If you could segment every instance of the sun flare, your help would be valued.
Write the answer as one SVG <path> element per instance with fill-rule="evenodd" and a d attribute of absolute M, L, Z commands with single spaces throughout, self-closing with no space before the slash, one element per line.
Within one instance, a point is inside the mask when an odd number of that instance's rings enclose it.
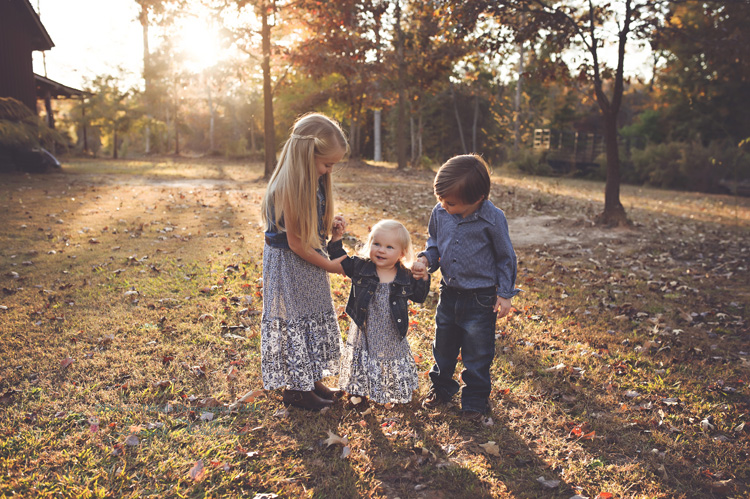
<path fill-rule="evenodd" d="M 197 17 L 191 17 L 183 22 L 180 32 L 180 46 L 186 57 L 185 64 L 191 70 L 196 71 L 200 71 L 212 66 L 221 59 L 222 53 L 222 45 L 220 36 L 218 31 L 213 24 Z"/>

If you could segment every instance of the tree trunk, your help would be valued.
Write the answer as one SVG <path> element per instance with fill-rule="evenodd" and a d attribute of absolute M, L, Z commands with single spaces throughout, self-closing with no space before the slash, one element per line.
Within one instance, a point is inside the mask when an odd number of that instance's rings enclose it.
<path fill-rule="evenodd" d="M 144 97 L 146 109 L 150 109 L 150 93 L 151 85 L 150 62 L 150 55 L 148 37 L 148 13 L 146 5 L 142 4 L 139 19 L 142 26 L 143 50 Z M 145 154 L 150 154 L 150 121 L 151 115 L 148 111 L 146 114 L 146 123 L 144 131 L 144 150 Z"/>
<path fill-rule="evenodd" d="M 83 153 L 88 153 L 89 151 L 88 145 L 86 112 L 85 103 L 85 98 L 82 94 L 81 99 L 82 120 L 83 144 Z"/>
<path fill-rule="evenodd" d="M 272 175 L 276 162 L 275 129 L 273 111 L 273 97 L 272 93 L 270 65 L 271 51 L 271 30 L 268 21 L 269 3 L 265 0 L 261 3 L 262 45 L 262 60 L 263 84 L 264 106 L 264 157 L 265 161 L 264 170 L 264 177 L 268 179 Z"/>
<path fill-rule="evenodd" d="M 398 79 L 397 83 L 398 87 L 397 117 L 396 130 L 396 145 L 397 169 L 405 169 L 407 165 L 405 136 L 404 132 L 405 120 L 405 108 L 406 104 L 404 76 L 405 72 L 404 49 L 405 44 L 403 31 L 401 27 L 401 8 L 400 1 L 397 0 L 395 10 L 396 44 L 398 71 Z"/>
<path fill-rule="evenodd" d="M 382 111 L 380 109 L 376 109 L 374 112 L 374 161 L 378 162 L 383 160 L 382 157 L 381 124 L 381 115 Z"/>
<path fill-rule="evenodd" d="M 626 225 L 629 223 L 623 206 L 620 201 L 620 171 L 619 154 L 617 138 L 617 116 L 610 113 L 604 114 L 604 125 L 607 165 L 607 170 L 605 190 L 605 202 L 604 211 L 597 217 L 597 223 L 610 226 L 615 226 Z"/>
<path fill-rule="evenodd" d="M 474 99 L 474 114 L 472 126 L 472 152 L 476 152 L 478 150 L 477 143 L 477 133 L 479 113 L 479 98 L 478 94 L 475 94 Z"/>
<path fill-rule="evenodd" d="M 457 101 L 453 84 L 451 83 L 450 87 L 454 110 L 457 122 L 457 125 L 462 146 L 463 154 L 468 154 L 466 143 L 464 137 L 462 125 L 458 108 Z"/>
<path fill-rule="evenodd" d="M 118 136 L 117 129 L 116 125 L 113 129 L 113 159 L 118 159 Z"/>
<path fill-rule="evenodd" d="M 517 155 L 520 149 L 521 137 L 520 125 L 521 113 L 521 101 L 523 81 L 524 61 L 524 47 L 522 42 L 519 46 L 518 78 L 516 88 L 514 106 L 514 142 L 513 147 L 514 155 Z"/>
<path fill-rule="evenodd" d="M 210 114 L 209 123 L 209 150 L 212 154 L 215 149 L 215 119 L 216 111 L 213 105 L 212 95 L 211 90 L 210 81 L 207 79 L 206 85 L 207 89 L 207 94 L 209 110 Z"/>

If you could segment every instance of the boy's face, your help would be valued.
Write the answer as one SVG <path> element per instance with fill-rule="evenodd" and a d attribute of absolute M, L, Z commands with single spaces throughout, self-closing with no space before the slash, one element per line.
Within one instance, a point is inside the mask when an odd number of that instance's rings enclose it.
<path fill-rule="evenodd" d="M 455 195 L 450 195 L 450 194 L 442 197 L 438 196 L 437 199 L 448 213 L 452 215 L 459 215 L 464 218 L 473 213 L 478 209 L 483 200 L 482 198 L 471 204 L 467 204 Z"/>

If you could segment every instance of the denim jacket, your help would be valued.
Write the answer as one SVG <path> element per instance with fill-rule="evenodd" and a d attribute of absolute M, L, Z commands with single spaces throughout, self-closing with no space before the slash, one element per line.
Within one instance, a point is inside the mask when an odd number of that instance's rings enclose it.
<path fill-rule="evenodd" d="M 374 263 L 368 259 L 364 259 L 357 257 L 348 257 L 341 262 L 345 274 L 352 279 L 351 289 L 347 305 L 346 312 L 359 328 L 364 328 L 367 320 L 368 306 L 380 281 Z M 429 292 L 430 280 L 418 280 L 413 277 L 410 271 L 398 263 L 396 276 L 390 284 L 389 300 L 391 313 L 395 324 L 402 337 L 406 336 L 409 324 L 408 311 L 408 300 L 420 303 L 424 302 Z M 327 243 L 331 260 L 346 255 L 341 240 Z"/>

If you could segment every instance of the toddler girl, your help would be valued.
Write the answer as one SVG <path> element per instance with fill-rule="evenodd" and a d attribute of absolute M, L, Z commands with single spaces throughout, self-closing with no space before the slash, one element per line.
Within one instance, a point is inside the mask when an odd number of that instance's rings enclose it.
<path fill-rule="evenodd" d="M 409 323 L 408 314 L 408 300 L 423 303 L 429 293 L 429 275 L 425 274 L 424 279 L 415 279 L 404 263 L 413 261 L 413 253 L 409 232 L 402 224 L 394 220 L 382 220 L 373 227 L 361 253 L 362 257 L 347 257 L 341 263 L 344 272 L 352 281 L 346 312 L 352 320 L 342 358 L 339 387 L 351 394 L 366 397 L 376 403 L 408 403 L 418 385 L 416 366 L 406 336 Z M 345 254 L 341 241 L 344 225 L 336 225 L 333 230 L 333 237 L 328 246 L 332 259 Z"/>

